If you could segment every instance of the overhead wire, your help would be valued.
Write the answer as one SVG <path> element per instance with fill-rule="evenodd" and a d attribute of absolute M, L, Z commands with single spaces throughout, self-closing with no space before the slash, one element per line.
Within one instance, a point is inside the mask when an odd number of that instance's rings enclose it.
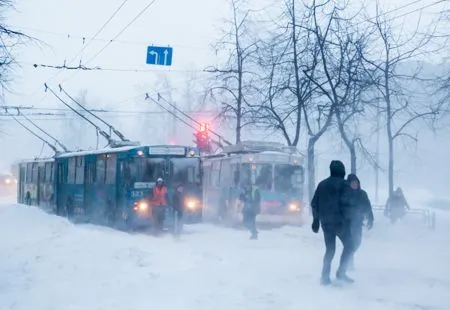
<path fill-rule="evenodd" d="M 120 5 L 113 13 L 108 19 L 100 28 L 88 42 L 82 48 L 69 62 L 70 63 L 84 51 L 97 37 L 106 27 L 118 13 L 124 6 L 129 0 L 124 0 Z"/>
<path fill-rule="evenodd" d="M 85 63 L 86 65 L 99 56 L 108 46 L 122 34 L 133 24 L 136 20 L 150 8 L 157 0 L 152 0 L 125 26 L 122 30 L 118 33 L 101 49 L 92 57 Z"/>
<path fill-rule="evenodd" d="M 158 105 L 160 107 L 166 111 L 174 117 L 183 123 L 187 126 L 194 130 L 197 130 L 197 128 L 196 128 L 177 115 L 172 112 L 162 105 L 156 100 L 148 96 L 145 98 L 148 99 L 152 101 Z"/>
<path fill-rule="evenodd" d="M 111 43 L 116 42 L 117 37 L 121 35 L 129 26 L 147 10 L 156 0 L 153 0 L 123 29 L 112 39 L 108 41 L 108 43 L 96 54 L 87 62 L 89 62 L 99 56 Z M 386 20 L 391 21 L 423 10 L 430 7 L 434 6 L 447 1 L 448 0 L 440 0 L 413 10 L 393 17 Z M 385 16 L 392 13 L 413 5 L 424 1 L 426 0 L 416 0 L 409 3 L 405 4 L 401 6 L 385 12 L 372 17 L 368 19 L 371 20 L 378 18 L 381 16 Z M 145 71 L 130 69 L 111 69 L 108 71 L 137 72 L 145 72 Z M 66 81 L 71 78 L 76 74 L 76 70 L 73 75 L 65 80 Z M 360 22 L 355 24 L 358 25 L 364 23 L 365 21 Z M 30 96 L 30 97 L 34 96 L 34 95 L 39 89 Z"/>
<path fill-rule="evenodd" d="M 129 0 L 124 0 L 121 4 L 105 22 L 86 45 L 82 47 L 82 49 L 68 62 L 70 63 L 71 62 L 79 55 L 84 51 L 89 44 L 93 42 L 93 41 L 105 28 L 118 13 L 128 1 Z M 60 71 L 48 79 L 47 79 L 46 83 L 51 81 L 59 75 L 61 71 Z M 29 97 L 33 97 L 37 91 L 41 88 L 39 88 Z"/>
<path fill-rule="evenodd" d="M 96 58 L 111 44 L 121 35 L 141 16 L 158 0 L 151 0 L 145 7 L 120 31 L 109 41 L 93 56 L 86 62 L 85 61 L 85 65 L 87 65 Z M 66 82 L 68 80 L 74 76 L 78 71 L 75 71 L 72 75 L 65 79 L 62 83 Z"/>

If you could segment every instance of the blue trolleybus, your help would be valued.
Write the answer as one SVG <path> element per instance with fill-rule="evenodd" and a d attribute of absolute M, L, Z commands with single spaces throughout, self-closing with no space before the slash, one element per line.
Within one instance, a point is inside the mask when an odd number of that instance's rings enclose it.
<path fill-rule="evenodd" d="M 27 161 L 19 164 L 19 182 L 18 199 L 20 203 L 42 206 L 52 210 L 57 214 L 67 216 L 77 221 L 113 225 L 117 227 L 130 228 L 151 225 L 151 191 L 158 177 L 163 178 L 168 189 L 169 207 L 175 186 L 179 184 L 183 185 L 187 196 L 185 200 L 186 218 L 187 222 L 196 222 L 202 219 L 201 168 L 198 149 L 185 146 L 165 145 L 154 146 L 130 146 L 104 149 L 92 151 L 85 151 L 66 153 L 58 155 L 53 159 Z M 171 207 L 167 211 L 167 224 L 171 223 Z"/>
<path fill-rule="evenodd" d="M 303 156 L 295 149 L 276 143 L 246 141 L 236 145 L 224 146 L 223 152 L 203 158 L 203 183 L 204 221 L 221 221 L 227 223 L 234 223 L 240 221 L 242 206 L 238 198 L 245 185 L 250 183 L 259 188 L 261 195 L 261 213 L 256 219 L 261 222 L 283 224 L 302 224 L 305 209 L 303 201 L 304 179 Z"/>

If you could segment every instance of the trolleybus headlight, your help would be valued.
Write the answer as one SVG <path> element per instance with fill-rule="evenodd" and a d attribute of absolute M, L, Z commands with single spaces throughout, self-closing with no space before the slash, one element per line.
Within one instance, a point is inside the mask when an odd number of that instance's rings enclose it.
<path fill-rule="evenodd" d="M 290 203 L 288 206 L 288 210 L 293 212 L 295 211 L 299 211 L 300 209 L 299 205 L 295 203 Z"/>
<path fill-rule="evenodd" d="M 148 209 L 148 203 L 144 201 L 140 201 L 140 202 L 135 203 L 134 208 L 135 211 L 140 212 L 146 212 Z"/>
<path fill-rule="evenodd" d="M 197 209 L 198 205 L 198 200 L 191 198 L 187 198 L 185 201 L 185 205 L 187 209 L 192 210 L 193 210 Z"/>

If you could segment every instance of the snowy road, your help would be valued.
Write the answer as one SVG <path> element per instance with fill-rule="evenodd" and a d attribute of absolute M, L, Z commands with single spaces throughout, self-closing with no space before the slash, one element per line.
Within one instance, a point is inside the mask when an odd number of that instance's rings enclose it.
<path fill-rule="evenodd" d="M 303 228 L 285 228 L 261 232 L 259 241 L 250 241 L 246 232 L 204 225 L 190 226 L 180 242 L 168 236 L 159 238 L 137 234 L 132 235 L 97 226 L 75 226 L 64 219 L 46 214 L 34 208 L 3 203 L 0 208 L 0 310 L 16 309 L 25 310 L 101 310 L 138 310 L 142 309 L 169 310 L 240 310 L 290 309 L 319 310 L 389 310 L 450 309 L 450 222 L 442 223 L 435 232 L 405 224 L 394 227 L 386 226 L 380 218 L 372 231 L 368 232 L 356 261 L 357 270 L 352 274 L 357 282 L 353 286 L 323 288 L 318 283 L 322 254 L 322 237 L 310 232 L 309 225 Z"/>

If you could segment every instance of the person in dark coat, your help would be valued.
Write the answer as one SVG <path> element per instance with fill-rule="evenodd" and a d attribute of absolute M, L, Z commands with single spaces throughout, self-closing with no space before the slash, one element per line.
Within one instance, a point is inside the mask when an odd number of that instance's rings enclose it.
<path fill-rule="evenodd" d="M 354 269 L 354 254 L 360 246 L 362 241 L 362 237 L 364 222 L 364 220 L 367 220 L 367 229 L 371 229 L 373 225 L 374 219 L 371 203 L 366 192 L 361 188 L 360 181 L 355 174 L 349 174 L 347 177 L 347 181 L 351 188 L 350 203 L 351 207 L 345 217 L 350 220 L 351 224 L 350 229 L 350 233 L 352 237 L 353 245 L 353 254 L 350 259 L 349 266 L 350 269 Z"/>
<path fill-rule="evenodd" d="M 179 184 L 176 188 L 173 195 L 172 200 L 172 206 L 174 213 L 174 235 L 179 236 L 181 232 L 182 228 L 182 222 L 184 210 L 184 201 L 185 197 L 184 188 L 182 184 Z"/>
<path fill-rule="evenodd" d="M 260 204 L 261 200 L 260 193 L 259 189 L 251 184 L 247 184 L 244 189 L 240 196 L 240 199 L 244 206 L 242 210 L 243 216 L 243 223 L 246 228 L 250 231 L 251 235 L 250 239 L 258 239 L 258 232 L 256 228 L 256 217 L 260 212 Z"/>
<path fill-rule="evenodd" d="M 406 213 L 406 209 L 410 209 L 409 205 L 406 200 L 403 193 L 402 188 L 398 187 L 389 198 L 387 201 L 385 210 L 385 214 L 390 218 L 392 223 L 394 223 L 399 219 L 403 217 Z"/>
<path fill-rule="evenodd" d="M 343 249 L 340 260 L 340 264 L 336 274 L 336 279 L 348 282 L 354 282 L 346 274 L 348 264 L 352 254 L 352 242 L 350 232 L 350 221 L 345 218 L 344 215 L 350 207 L 350 188 L 345 180 L 345 166 L 341 161 L 333 160 L 330 164 L 330 177 L 320 182 L 317 187 L 311 203 L 312 210 L 314 221 L 313 219 L 312 230 L 317 234 L 321 225 L 323 231 L 326 250 L 323 260 L 323 267 L 321 277 L 321 285 L 327 285 L 331 283 L 330 276 L 331 264 L 335 254 L 336 244 L 336 236 L 340 239 L 343 245 Z"/>

